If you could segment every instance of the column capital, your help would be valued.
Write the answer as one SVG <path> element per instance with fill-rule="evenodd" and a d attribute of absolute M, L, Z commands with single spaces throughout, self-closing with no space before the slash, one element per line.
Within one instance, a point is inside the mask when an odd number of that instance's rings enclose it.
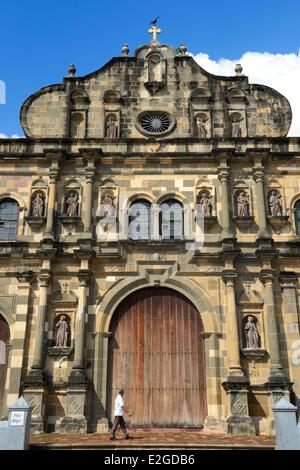
<path fill-rule="evenodd" d="M 52 278 L 52 273 L 50 269 L 41 269 L 40 273 L 38 274 L 38 278 L 40 282 L 40 286 L 43 287 L 48 287 L 49 284 Z"/>
<path fill-rule="evenodd" d="M 50 183 L 52 184 L 57 182 L 59 174 L 59 172 L 58 168 L 54 168 L 50 167 L 49 172 Z"/>
<path fill-rule="evenodd" d="M 48 149 L 44 149 L 43 152 L 46 158 L 52 162 L 56 162 L 56 164 L 59 160 L 60 159 L 64 157 L 66 153 L 65 150 L 53 148 L 46 148 Z"/>
<path fill-rule="evenodd" d="M 282 288 L 295 288 L 297 283 L 298 279 L 297 273 L 292 271 L 287 271 L 285 272 L 281 271 L 279 275 L 279 278 L 281 285 Z"/>
<path fill-rule="evenodd" d="M 108 338 L 108 339 L 112 337 L 112 332 L 102 332 L 100 333 L 103 338 Z"/>
<path fill-rule="evenodd" d="M 263 166 L 262 164 L 258 164 L 252 168 L 252 173 L 254 181 L 258 183 L 259 182 L 263 182 L 264 180 L 265 171 Z"/>
<path fill-rule="evenodd" d="M 33 281 L 35 277 L 35 273 L 31 270 L 26 271 L 18 272 L 16 275 L 17 280 L 21 283 L 19 284 L 28 284 L 30 285 Z"/>
<path fill-rule="evenodd" d="M 87 170 L 89 171 L 85 171 L 86 184 L 87 183 L 92 184 L 94 180 L 95 176 L 95 172 L 91 170 Z"/>
<path fill-rule="evenodd" d="M 266 285 L 273 285 L 274 277 L 273 270 L 271 269 L 262 269 L 258 277 L 261 282 Z"/>
<path fill-rule="evenodd" d="M 218 167 L 218 178 L 221 183 L 224 182 L 228 182 L 230 175 L 230 168 L 228 167 Z"/>
<path fill-rule="evenodd" d="M 221 276 L 223 281 L 228 285 L 230 286 L 234 285 L 236 278 L 237 280 L 238 275 L 236 270 L 234 269 L 223 269 L 222 272 Z"/>
<path fill-rule="evenodd" d="M 79 269 L 78 273 L 77 275 L 81 286 L 87 287 L 90 281 L 91 281 L 92 275 L 91 271 L 87 269 Z"/>

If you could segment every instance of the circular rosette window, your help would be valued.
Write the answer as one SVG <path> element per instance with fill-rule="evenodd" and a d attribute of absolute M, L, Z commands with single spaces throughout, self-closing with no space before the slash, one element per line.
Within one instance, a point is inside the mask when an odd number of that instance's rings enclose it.
<path fill-rule="evenodd" d="M 162 136 L 167 134 L 171 132 L 174 128 L 176 123 L 174 118 L 169 113 L 161 111 L 147 111 L 139 114 L 136 124 L 137 128 L 142 134 L 150 136 Z"/>

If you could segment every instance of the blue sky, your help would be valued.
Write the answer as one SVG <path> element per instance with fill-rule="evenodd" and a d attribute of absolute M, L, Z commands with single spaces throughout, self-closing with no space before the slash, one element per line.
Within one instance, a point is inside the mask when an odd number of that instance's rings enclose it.
<path fill-rule="evenodd" d="M 123 44 L 127 42 L 132 53 L 138 45 L 149 42 L 147 30 L 152 19 L 157 16 L 161 16 L 159 25 L 163 31 L 159 39 L 175 46 L 182 42 L 187 45 L 189 51 L 197 56 L 197 60 L 204 63 L 214 71 L 226 73 L 230 64 L 243 58 L 247 52 L 270 53 L 272 58 L 272 75 L 278 68 L 289 78 L 290 74 L 288 67 L 292 67 L 294 79 L 289 88 L 300 84 L 300 58 L 298 54 L 300 45 L 299 25 L 300 11 L 300 0 L 266 0 L 236 1 L 166 0 L 158 2 L 129 0 L 125 1 L 81 0 L 29 0 L 25 1 L 1 0 L 1 35 L 0 78 L 6 85 L 6 104 L 0 104 L 0 133 L 9 136 L 15 134 L 22 135 L 19 123 L 19 110 L 22 103 L 28 96 L 42 87 L 52 83 L 60 83 L 70 63 L 75 62 L 78 75 L 84 75 L 100 67 L 113 56 L 119 55 Z M 244 73 L 254 75 L 257 81 L 270 80 L 259 75 L 264 67 L 266 55 L 260 53 L 259 58 L 262 62 L 253 57 Z M 287 87 L 288 82 L 282 77 L 282 87 Z M 228 59 L 226 67 L 220 58 Z M 279 78 L 275 83 L 280 88 Z"/>

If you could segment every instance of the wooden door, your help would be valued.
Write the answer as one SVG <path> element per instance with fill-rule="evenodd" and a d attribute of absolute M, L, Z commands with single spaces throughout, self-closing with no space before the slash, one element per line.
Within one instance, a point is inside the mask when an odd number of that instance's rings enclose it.
<path fill-rule="evenodd" d="M 110 341 L 109 356 L 108 405 L 108 415 L 112 420 L 114 409 L 113 403 L 119 388 L 125 388 L 124 403 L 133 415 L 130 420 L 127 414 L 126 419 L 132 426 L 197 427 L 203 423 L 206 409 L 205 400 L 205 378 L 203 340 L 201 334 L 203 330 L 200 316 L 193 304 L 182 295 L 170 289 L 164 288 L 147 288 L 134 293 L 123 301 L 114 314 L 111 329 L 113 335 Z"/>
<path fill-rule="evenodd" d="M 7 364 L 8 360 L 7 355 L 7 343 L 9 342 L 10 334 L 8 325 L 2 316 L 0 314 L 0 416 L 2 415 L 4 402 L 3 401 L 4 397 L 7 368 Z"/>

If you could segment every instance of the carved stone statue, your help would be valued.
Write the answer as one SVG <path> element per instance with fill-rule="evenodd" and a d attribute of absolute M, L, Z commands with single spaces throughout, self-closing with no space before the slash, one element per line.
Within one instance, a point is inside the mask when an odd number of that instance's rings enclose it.
<path fill-rule="evenodd" d="M 237 138 L 242 137 L 241 120 L 242 122 L 243 118 L 239 113 L 234 113 L 231 115 L 232 125 L 232 137 Z"/>
<path fill-rule="evenodd" d="M 252 316 L 248 316 L 247 318 L 247 322 L 245 326 L 246 343 L 246 347 L 249 349 L 258 349 L 259 347 L 259 336 L 258 331 L 254 322 L 254 318 Z"/>
<path fill-rule="evenodd" d="M 240 217 L 244 217 L 249 216 L 249 195 L 246 194 L 244 191 L 240 193 L 237 198 L 237 216 Z"/>
<path fill-rule="evenodd" d="M 207 136 L 207 130 L 205 125 L 205 121 L 203 117 L 203 116 L 198 115 L 196 119 L 197 128 L 198 132 L 198 137 L 201 138 L 206 138 Z"/>
<path fill-rule="evenodd" d="M 55 346 L 58 347 L 67 347 L 68 333 L 68 324 L 66 320 L 66 316 L 65 315 L 61 315 L 58 322 L 56 324 L 56 331 Z"/>
<path fill-rule="evenodd" d="M 32 200 L 32 216 L 35 217 L 43 217 L 44 213 L 44 201 L 42 193 L 37 193 L 35 197 Z"/>
<path fill-rule="evenodd" d="M 281 199 L 282 197 L 278 190 L 272 190 L 269 199 L 269 204 L 271 215 L 275 217 L 278 216 L 282 216 L 283 214 L 283 208 L 281 203 Z"/>
<path fill-rule="evenodd" d="M 101 199 L 101 209 L 100 213 L 103 218 L 103 221 L 101 221 L 101 225 L 104 232 L 107 232 L 115 220 L 115 208 L 114 201 L 115 197 L 112 191 L 105 191 L 102 196 Z"/>
<path fill-rule="evenodd" d="M 205 192 L 203 192 L 200 199 L 199 200 L 200 209 L 199 213 L 200 217 L 211 217 L 212 213 L 212 205 L 210 201 L 211 196 L 209 196 L 209 193 Z"/>
<path fill-rule="evenodd" d="M 117 124 L 116 119 L 114 116 L 110 116 L 107 121 L 106 126 L 106 136 L 109 138 L 117 138 Z"/>
<path fill-rule="evenodd" d="M 149 82 L 159 82 L 162 80 L 161 65 L 161 61 L 160 56 L 156 54 L 157 55 L 150 55 L 148 64 L 149 70 L 149 74 L 148 79 L 149 77 Z"/>
<path fill-rule="evenodd" d="M 66 214 L 69 217 L 76 217 L 78 214 L 78 208 L 79 198 L 78 194 L 74 192 L 75 193 L 70 193 L 67 199 L 66 200 L 67 209 Z"/>

